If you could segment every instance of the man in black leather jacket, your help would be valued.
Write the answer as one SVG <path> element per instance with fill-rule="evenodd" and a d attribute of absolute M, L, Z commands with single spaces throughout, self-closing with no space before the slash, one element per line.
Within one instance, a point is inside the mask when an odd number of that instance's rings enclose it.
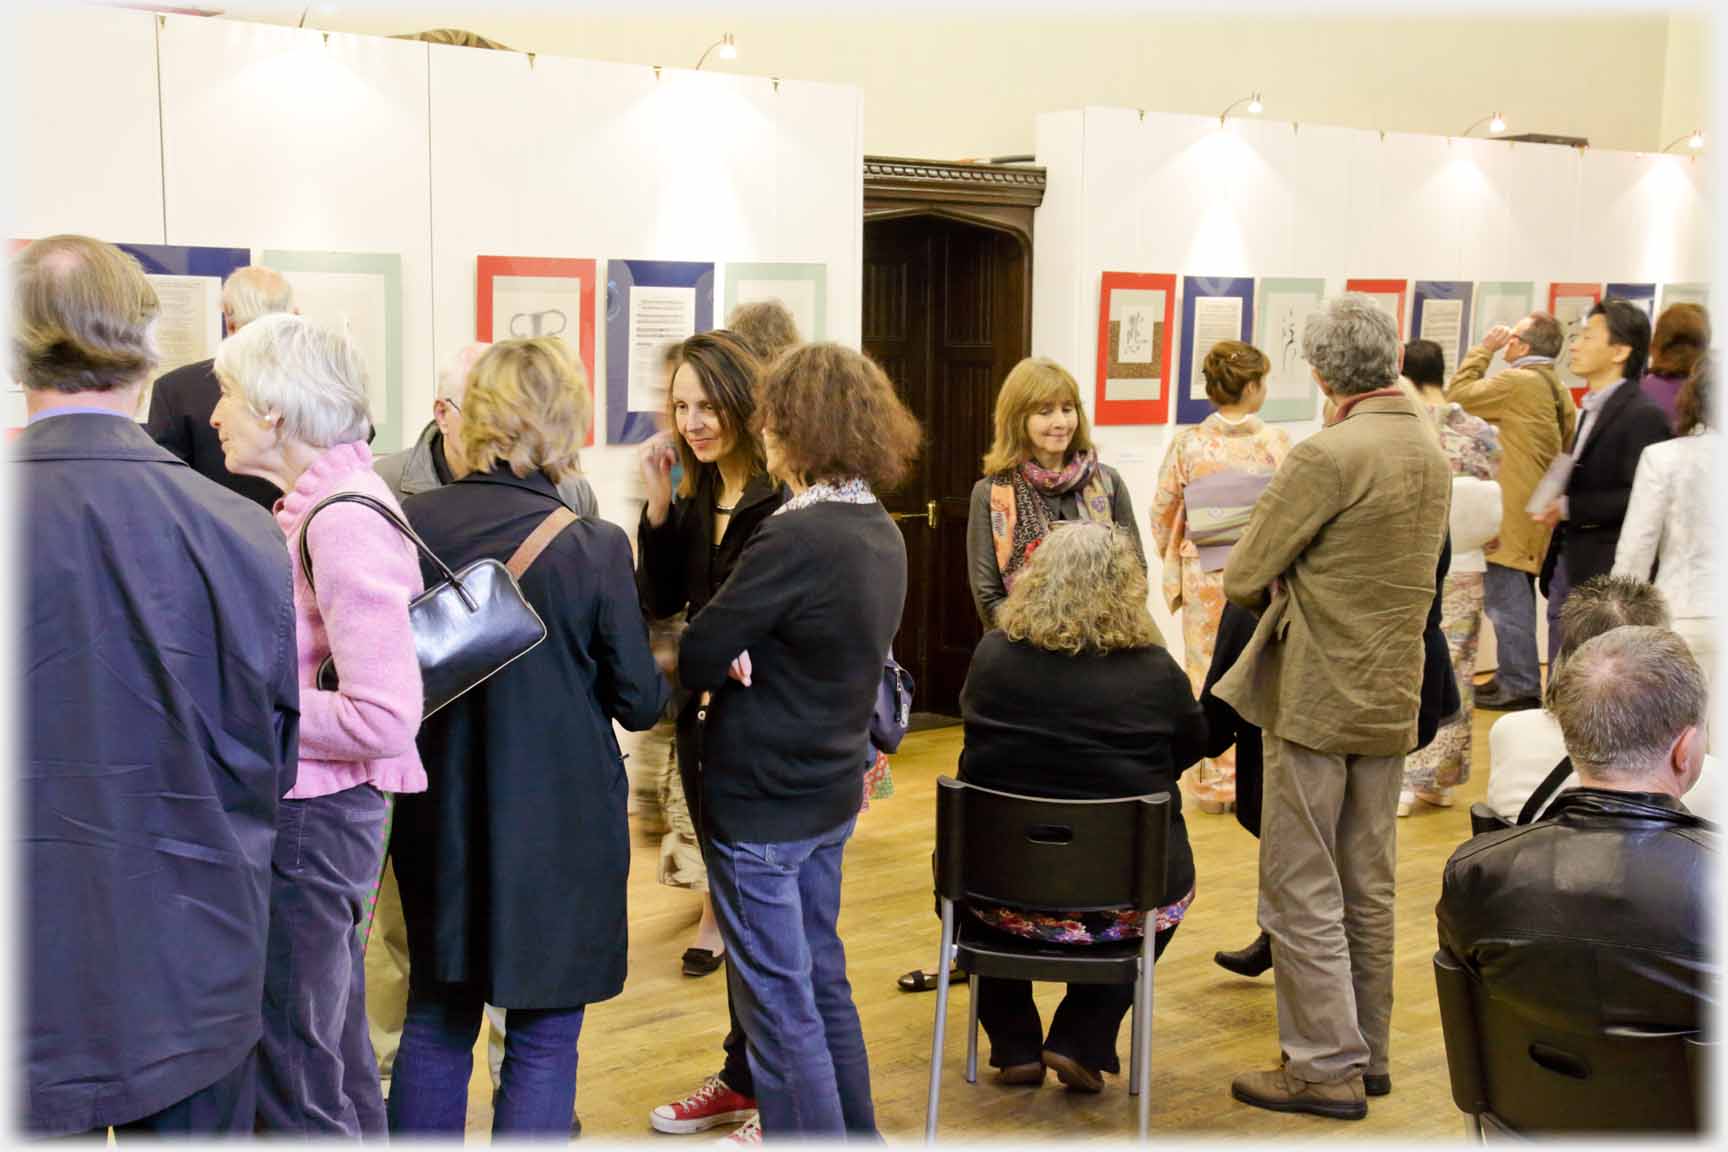
<path fill-rule="evenodd" d="M 1703 768 L 1706 691 L 1703 676 L 1681 638 L 1664 628 L 1616 628 L 1580 646 L 1558 675 L 1552 704 L 1582 786 L 1564 791 L 1536 823 L 1477 836 L 1458 849 L 1447 864 L 1438 912 L 1440 942 L 1496 997 L 1511 1002 L 1537 1020 L 1578 1031 L 1620 1027 L 1693 1031 L 1704 1026 L 1721 967 L 1714 951 L 1712 880 L 1720 838 L 1715 826 L 1689 813 L 1680 800 Z"/>

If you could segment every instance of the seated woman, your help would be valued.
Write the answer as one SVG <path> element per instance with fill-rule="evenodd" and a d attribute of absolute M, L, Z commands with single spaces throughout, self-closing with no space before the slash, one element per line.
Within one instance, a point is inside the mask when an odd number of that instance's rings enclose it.
<path fill-rule="evenodd" d="M 1170 891 L 1181 897 L 1155 913 L 1156 953 L 1161 955 L 1194 896 L 1194 868 L 1177 785 L 1179 774 L 1202 756 L 1207 728 L 1184 671 L 1169 655 L 1147 608 L 1146 573 L 1130 536 L 1104 523 L 1073 523 L 1054 529 L 1035 552 L 976 650 L 961 695 L 965 743 L 958 774 L 961 781 L 1017 794 L 1064 799 L 1102 799 L 1162 793 L 1170 797 L 1172 815 L 1167 864 Z M 1040 1084 L 1048 1067 L 1069 1087 L 1093 1093 L 1103 1089 L 1102 1071 L 1120 1072 L 1115 1041 L 1134 994 L 1130 985 L 1071 984 L 1045 1036 L 1028 981 L 980 979 L 978 1011 L 1001 1084 Z M 1137 913 L 1048 914 L 977 905 L 969 913 L 996 931 L 1079 947 L 1142 936 L 1145 925 Z"/>

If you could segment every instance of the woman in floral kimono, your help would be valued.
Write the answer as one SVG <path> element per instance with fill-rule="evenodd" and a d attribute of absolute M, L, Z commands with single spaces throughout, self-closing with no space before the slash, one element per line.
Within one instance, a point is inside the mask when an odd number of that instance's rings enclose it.
<path fill-rule="evenodd" d="M 1264 378 L 1271 364 L 1261 351 L 1240 341 L 1223 341 L 1213 347 L 1202 364 L 1207 394 L 1217 409 L 1205 421 L 1174 436 L 1162 465 L 1151 517 L 1152 535 L 1163 562 L 1162 589 L 1169 611 L 1182 610 L 1184 661 L 1194 692 L 1200 692 L 1210 665 L 1223 606 L 1222 571 L 1230 549 L 1245 526 L 1258 495 L 1291 448 L 1284 430 L 1267 426 L 1255 415 L 1265 400 Z M 1234 749 L 1205 762 L 1191 790 L 1201 810 L 1214 813 L 1230 810 L 1235 800 Z"/>

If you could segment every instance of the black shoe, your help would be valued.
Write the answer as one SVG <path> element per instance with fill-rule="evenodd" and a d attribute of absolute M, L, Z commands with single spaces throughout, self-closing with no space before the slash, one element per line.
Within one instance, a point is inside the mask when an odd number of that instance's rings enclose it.
<path fill-rule="evenodd" d="M 1474 706 L 1483 709 L 1508 712 L 1539 709 L 1542 703 L 1537 696 L 1512 697 L 1504 694 L 1497 683 L 1492 681 L 1477 690 L 1474 696 Z"/>
<path fill-rule="evenodd" d="M 1226 970 L 1244 977 L 1256 977 L 1267 971 L 1273 965 L 1271 941 L 1267 933 L 1261 932 L 1247 948 L 1232 952 L 1219 951 L 1214 954 L 1214 962 Z"/>
<path fill-rule="evenodd" d="M 1369 1074 L 1365 1073 L 1363 1078 L 1365 1094 L 1371 1097 L 1383 1097 L 1389 1095 L 1391 1091 L 1391 1078 L 1389 1073 L 1381 1074 Z"/>
<path fill-rule="evenodd" d="M 684 975 L 695 977 L 705 976 L 719 969 L 723 962 L 724 953 L 716 953 L 710 950 L 691 947 L 682 954 L 682 970 Z"/>

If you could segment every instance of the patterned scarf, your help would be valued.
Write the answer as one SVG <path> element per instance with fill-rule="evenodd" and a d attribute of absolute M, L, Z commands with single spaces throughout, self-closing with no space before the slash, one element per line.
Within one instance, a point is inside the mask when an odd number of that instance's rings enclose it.
<path fill-rule="evenodd" d="M 1072 460 L 1061 470 L 1047 470 L 1029 458 L 1019 468 L 994 475 L 990 491 L 991 528 L 997 562 L 1006 590 L 1010 590 L 1032 554 L 1050 530 L 1051 519 L 1047 505 L 1040 494 L 1060 495 L 1079 489 L 1078 504 L 1083 521 L 1113 524 L 1110 496 L 1105 489 L 1102 472 L 1091 452 L 1077 452 Z"/>

